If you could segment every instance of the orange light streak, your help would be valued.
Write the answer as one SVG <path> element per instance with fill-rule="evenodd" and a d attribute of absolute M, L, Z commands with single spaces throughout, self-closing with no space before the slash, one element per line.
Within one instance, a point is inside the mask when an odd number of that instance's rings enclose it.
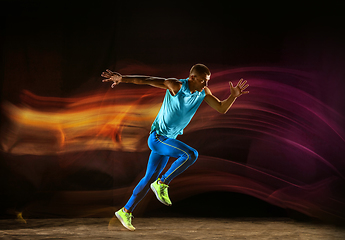
<path fill-rule="evenodd" d="M 26 101 L 24 106 L 17 106 L 7 102 L 3 103 L 2 107 L 5 114 L 9 119 L 10 123 L 5 129 L 5 134 L 2 135 L 1 141 L 2 149 L 6 152 L 19 155 L 29 154 L 40 155 L 64 153 L 76 151 L 99 150 L 107 150 L 140 151 L 147 150 L 146 144 L 143 144 L 143 138 L 147 138 L 150 127 L 160 107 L 159 101 L 151 98 L 151 93 L 147 94 L 145 89 L 141 89 L 136 91 L 122 90 L 120 94 L 113 90 L 111 94 L 101 93 L 79 98 L 62 99 L 58 98 L 40 97 L 26 91 L 22 99 Z"/>

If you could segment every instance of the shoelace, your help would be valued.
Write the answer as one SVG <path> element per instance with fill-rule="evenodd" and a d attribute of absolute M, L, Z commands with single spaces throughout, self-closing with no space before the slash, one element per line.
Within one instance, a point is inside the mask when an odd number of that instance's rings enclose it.
<path fill-rule="evenodd" d="M 129 219 L 133 219 L 134 217 L 132 214 L 126 213 L 126 217 Z"/>
<path fill-rule="evenodd" d="M 160 187 L 161 194 L 165 196 L 166 194 L 165 190 L 170 186 L 167 185 L 161 185 L 161 189 Z"/>

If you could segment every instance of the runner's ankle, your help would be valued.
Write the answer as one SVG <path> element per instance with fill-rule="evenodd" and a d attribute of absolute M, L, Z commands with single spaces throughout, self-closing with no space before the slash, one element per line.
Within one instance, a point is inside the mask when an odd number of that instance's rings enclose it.
<path fill-rule="evenodd" d="M 163 184 L 168 185 L 166 184 L 160 180 L 158 182 L 159 184 Z"/>

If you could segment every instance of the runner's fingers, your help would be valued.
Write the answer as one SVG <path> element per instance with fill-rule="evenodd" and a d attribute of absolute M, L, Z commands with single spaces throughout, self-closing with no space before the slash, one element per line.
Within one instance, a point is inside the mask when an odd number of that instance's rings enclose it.
<path fill-rule="evenodd" d="M 110 76 L 112 75 L 107 72 L 103 72 L 101 75 L 101 76 L 109 78 L 110 77 L 112 77 Z"/>
<path fill-rule="evenodd" d="M 246 80 L 245 80 L 241 82 L 240 87 L 243 88 L 247 82 Z M 242 78 L 242 80 L 243 80 L 243 79 Z"/>
<path fill-rule="evenodd" d="M 241 88 L 242 91 L 246 89 L 249 85 L 249 84 L 246 85 Z"/>

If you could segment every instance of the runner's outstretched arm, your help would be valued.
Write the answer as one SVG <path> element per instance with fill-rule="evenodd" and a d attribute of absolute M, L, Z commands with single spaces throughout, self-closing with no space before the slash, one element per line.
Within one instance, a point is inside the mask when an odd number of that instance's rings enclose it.
<path fill-rule="evenodd" d="M 112 88 L 120 83 L 130 83 L 142 85 L 148 85 L 159 88 L 168 89 L 169 89 L 172 94 L 174 95 L 180 90 L 182 83 L 175 78 L 165 78 L 149 76 L 137 75 L 120 75 L 122 74 L 115 72 L 110 71 L 112 70 L 107 69 L 106 72 L 101 73 L 101 76 L 107 78 L 102 81 L 105 82 L 113 82 L 111 86 Z"/>

